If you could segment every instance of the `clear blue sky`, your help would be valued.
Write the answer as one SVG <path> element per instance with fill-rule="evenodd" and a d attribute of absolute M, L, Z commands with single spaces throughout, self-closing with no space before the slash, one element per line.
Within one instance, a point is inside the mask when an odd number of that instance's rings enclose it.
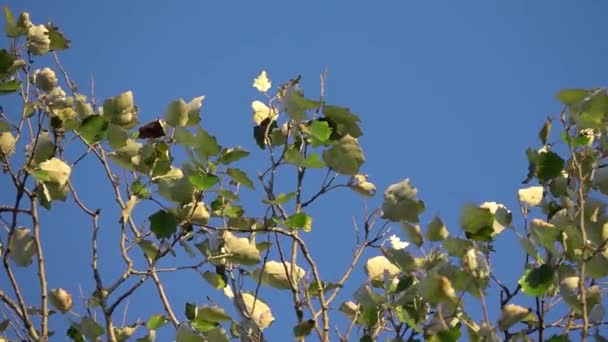
<path fill-rule="evenodd" d="M 380 189 L 409 176 L 427 206 L 424 222 L 439 213 L 452 232 L 458 232 L 457 217 L 463 203 L 493 201 L 505 203 L 515 214 L 515 224 L 521 225 L 516 194 L 528 170 L 524 150 L 530 146 L 538 146 L 537 133 L 548 114 L 555 115 L 561 109 L 553 96 L 560 88 L 606 86 L 606 59 L 607 53 L 605 17 L 608 3 L 603 1 L 443 1 L 315 1 L 297 2 L 275 1 L 194 1 L 166 2 L 108 1 L 8 1 L 14 12 L 28 10 L 36 23 L 52 19 L 73 42 L 70 50 L 59 54 L 64 65 L 86 94 L 89 90 L 89 79 L 94 78 L 98 100 L 132 89 L 143 122 L 160 116 L 170 100 L 206 95 L 202 117 L 204 127 L 216 134 L 223 145 L 243 145 L 254 153 L 243 165 L 253 172 L 266 160 L 251 138 L 251 101 L 259 98 L 251 80 L 264 68 L 277 85 L 301 73 L 306 94 L 317 97 L 319 75 L 326 66 L 329 71 L 327 98 L 329 103 L 348 106 L 362 118 L 364 135 L 360 140 L 368 159 L 362 169 Z M 47 249 L 49 262 L 61 262 L 62 267 L 49 266 L 51 287 L 64 287 L 77 294 L 80 282 L 88 291 L 93 288 L 89 268 L 89 224 L 84 216 L 68 217 L 67 205 L 58 205 L 60 215 L 49 216 L 54 220 L 44 227 L 44 236 L 52 242 Z M 312 251 L 322 265 L 322 274 L 337 277 L 347 262 L 352 240 L 352 216 L 361 218 L 362 199 L 345 190 L 329 196 L 314 209 L 315 223 L 310 238 Z M 218 298 L 222 295 L 210 292 L 195 273 L 165 279 L 176 310 L 182 318 L 184 301 L 204 303 L 206 294 Z M 512 287 L 521 272 L 522 255 L 515 256 L 516 240 L 508 233 L 498 239 L 494 268 Z M 262 297 L 269 298 L 278 318 L 268 335 L 273 342 L 288 339 L 295 319 L 288 296 L 272 296 L 273 290 L 263 290 Z M 108 189 L 98 189 L 101 182 L 91 178 L 90 162 L 73 174 L 84 198 L 112 213 Z M 162 310 L 157 300 L 141 302 L 152 293 L 149 285 L 136 295 L 128 308 L 130 318 Z M 120 260 L 111 252 L 103 252 L 110 258 L 103 271 L 108 277 L 122 271 L 111 267 Z M 116 213 L 105 216 L 103 231 L 118 230 Z M 381 194 L 368 202 L 372 208 L 381 204 Z M 108 236 L 102 251 L 117 246 Z M 44 67 L 52 61 L 42 59 L 36 67 Z M 497 297 L 489 299 L 496 312 Z M 350 295 L 354 288 L 348 287 L 343 295 Z M 360 267 L 356 279 L 362 280 Z"/>

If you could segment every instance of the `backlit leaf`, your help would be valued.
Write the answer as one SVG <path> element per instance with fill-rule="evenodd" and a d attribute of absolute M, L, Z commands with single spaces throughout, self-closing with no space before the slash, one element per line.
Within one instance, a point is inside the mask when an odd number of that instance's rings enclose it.
<path fill-rule="evenodd" d="M 169 322 L 169 320 L 166 316 L 159 314 L 150 317 L 147 322 L 146 325 L 149 330 L 156 330 L 160 328 L 164 325 Z"/>
<path fill-rule="evenodd" d="M 106 134 L 106 130 L 108 129 L 109 123 L 103 116 L 99 115 L 92 115 L 85 118 L 82 122 L 81 126 L 76 130 L 83 138 L 88 144 L 93 144 L 100 141 L 104 139 Z"/>
<path fill-rule="evenodd" d="M 332 133 L 332 140 L 340 138 L 347 135 L 357 138 L 363 135 L 361 128 L 359 126 L 360 118 L 351 112 L 348 108 L 326 105 L 323 108 L 323 112 L 325 116 L 324 119 L 328 121 L 329 125 L 335 133 Z"/>
<path fill-rule="evenodd" d="M 234 148 L 230 148 L 223 150 L 221 154 L 218 159 L 218 162 L 225 165 L 230 164 L 249 155 L 250 153 L 246 150 L 241 147 L 238 147 Z"/>
<path fill-rule="evenodd" d="M 157 238 L 169 238 L 177 231 L 177 227 L 178 221 L 175 215 L 165 210 L 160 210 L 148 217 L 151 224 L 151 231 L 155 234 Z"/>
<path fill-rule="evenodd" d="M 306 232 L 310 232 L 312 227 L 312 218 L 305 213 L 301 212 L 292 215 L 288 217 L 288 218 L 284 223 L 285 226 L 292 229 L 302 229 Z"/>
<path fill-rule="evenodd" d="M 288 193 L 281 193 L 276 196 L 274 200 L 263 200 L 263 203 L 267 204 L 271 204 L 280 205 L 286 203 L 291 199 L 295 197 L 296 193 L 295 192 L 292 192 Z"/>
<path fill-rule="evenodd" d="M 493 225 L 495 218 L 489 209 L 477 207 L 475 204 L 466 204 L 461 211 L 460 220 L 460 225 L 469 239 L 476 240 L 486 241 L 490 240 L 493 232 Z"/>
<path fill-rule="evenodd" d="M 540 266 L 532 269 L 526 270 L 523 275 L 518 282 L 522 289 L 522 292 L 530 296 L 540 296 L 544 295 L 549 288 L 553 285 L 555 277 L 555 271 L 550 265 L 544 264 Z"/>
<path fill-rule="evenodd" d="M 207 190 L 211 188 L 220 182 L 219 178 L 215 175 L 208 173 L 199 173 L 188 176 L 188 179 L 192 185 L 201 190 Z"/>
<path fill-rule="evenodd" d="M 227 171 L 228 175 L 229 175 L 237 182 L 253 190 L 254 189 L 254 185 L 252 180 L 248 177 L 246 173 L 240 169 L 234 168 L 228 168 Z"/>

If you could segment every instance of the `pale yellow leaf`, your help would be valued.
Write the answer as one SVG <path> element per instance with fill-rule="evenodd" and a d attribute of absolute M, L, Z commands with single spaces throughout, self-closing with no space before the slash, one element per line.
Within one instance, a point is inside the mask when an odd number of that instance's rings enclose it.
<path fill-rule="evenodd" d="M 259 91 L 262 92 L 266 92 L 270 89 L 272 84 L 270 79 L 269 79 L 265 70 L 263 70 L 258 77 L 254 79 L 253 86 L 255 88 Z"/>

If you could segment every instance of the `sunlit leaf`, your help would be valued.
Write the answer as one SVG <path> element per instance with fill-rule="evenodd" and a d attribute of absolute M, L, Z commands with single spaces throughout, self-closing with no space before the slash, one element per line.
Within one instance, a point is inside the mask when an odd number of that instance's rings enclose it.
<path fill-rule="evenodd" d="M 235 263 L 246 265 L 254 265 L 260 262 L 261 258 L 260 252 L 257 248 L 256 245 L 247 238 L 243 237 L 238 237 L 229 232 L 225 232 L 223 237 L 224 243 L 224 248 L 227 255 L 227 259 Z"/>
<path fill-rule="evenodd" d="M 254 80 L 253 85 L 254 88 L 261 92 L 266 92 L 270 89 L 272 84 L 270 79 L 268 78 L 267 73 L 264 69 Z"/>
<path fill-rule="evenodd" d="M 589 90 L 585 89 L 564 89 L 556 94 L 556 98 L 561 102 L 566 105 L 575 105 L 580 103 L 589 95 Z"/>
<path fill-rule="evenodd" d="M 221 307 L 217 306 L 207 306 L 205 305 L 198 308 L 196 319 L 200 319 L 198 318 L 211 322 L 231 321 L 231 316 L 227 314 Z"/>
<path fill-rule="evenodd" d="M 268 305 L 259 298 L 257 298 L 253 295 L 247 292 L 242 292 L 240 296 L 237 299 L 237 303 L 240 308 L 242 315 L 253 320 L 260 329 L 264 329 L 268 327 L 275 319 Z"/>
<path fill-rule="evenodd" d="M 217 289 L 222 289 L 226 287 L 226 282 L 223 276 L 214 272 L 206 271 L 202 274 L 202 275 L 205 280 L 212 286 Z"/>
<path fill-rule="evenodd" d="M 158 315 L 154 315 L 149 318 L 146 324 L 147 328 L 151 330 L 156 330 L 160 328 L 169 322 L 169 319 L 165 316 L 161 314 L 156 314 Z"/>
<path fill-rule="evenodd" d="M 356 139 L 348 135 L 342 138 L 329 148 L 323 152 L 323 160 L 329 168 L 338 173 L 349 175 L 354 175 L 358 173 L 361 166 L 365 161 L 365 158 L 363 152 Z"/>
<path fill-rule="evenodd" d="M 10 252 L 9 256 L 17 266 L 22 267 L 26 267 L 32 264 L 33 258 L 36 253 L 36 250 L 34 238 L 30 233 L 30 230 L 25 228 L 16 228 L 13 233 L 8 243 L 8 248 Z"/>
<path fill-rule="evenodd" d="M 531 311 L 529 308 L 525 308 L 521 306 L 514 304 L 505 304 L 502 309 L 501 315 L 498 321 L 498 325 L 499 329 L 504 331 L 513 325 L 524 319 Z"/>
<path fill-rule="evenodd" d="M 373 281 L 383 281 L 385 276 L 385 275 L 392 278 L 401 272 L 399 268 L 388 260 L 385 256 L 378 256 L 368 259 L 365 265 L 365 271 L 369 279 Z"/>
<path fill-rule="evenodd" d="M 305 276 L 305 271 L 300 267 L 296 265 L 293 265 L 289 262 L 280 262 L 271 260 L 267 262 L 260 268 L 255 270 L 252 274 L 253 279 L 256 281 L 260 280 L 262 284 L 266 284 L 277 289 L 291 289 L 293 287 L 297 288 L 300 281 Z M 293 268 L 293 275 L 290 283 L 290 278 L 287 274 L 291 274 Z"/>
<path fill-rule="evenodd" d="M 289 216 L 287 220 L 282 223 L 287 227 L 293 229 L 302 229 L 306 232 L 310 232 L 312 227 L 312 218 L 303 212 L 299 212 L 301 213 L 296 213 Z"/>
<path fill-rule="evenodd" d="M 215 175 L 208 173 L 198 173 L 193 175 L 188 176 L 188 179 L 192 185 L 201 190 L 207 190 L 211 188 L 220 182 L 219 178 Z"/>

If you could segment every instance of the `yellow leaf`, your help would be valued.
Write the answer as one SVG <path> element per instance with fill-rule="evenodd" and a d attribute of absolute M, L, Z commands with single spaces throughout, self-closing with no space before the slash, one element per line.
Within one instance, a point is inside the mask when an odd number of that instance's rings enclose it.
<path fill-rule="evenodd" d="M 267 76 L 267 74 L 265 70 L 263 70 L 258 77 L 254 79 L 253 86 L 255 88 L 259 91 L 261 92 L 265 92 L 269 90 L 270 89 L 272 84 L 270 80 Z"/>
<path fill-rule="evenodd" d="M 272 109 L 267 106 L 262 102 L 257 100 L 252 102 L 252 108 L 254 112 L 253 117 L 253 121 L 259 126 L 265 119 L 269 118 L 274 119 L 278 114 L 276 110 Z"/>

